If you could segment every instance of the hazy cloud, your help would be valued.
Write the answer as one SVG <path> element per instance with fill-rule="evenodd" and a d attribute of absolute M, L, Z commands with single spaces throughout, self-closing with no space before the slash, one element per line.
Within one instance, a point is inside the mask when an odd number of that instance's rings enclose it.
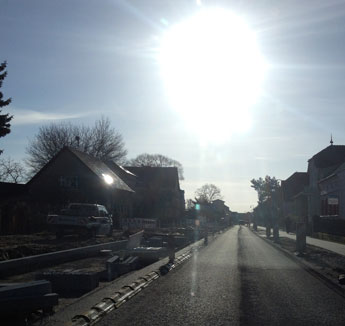
<path fill-rule="evenodd" d="M 38 124 L 47 121 L 51 121 L 80 118 L 89 114 L 87 113 L 69 113 L 43 112 L 32 110 L 17 109 L 12 107 L 11 108 L 10 112 L 14 117 L 11 124 L 16 125 L 21 125 Z"/>

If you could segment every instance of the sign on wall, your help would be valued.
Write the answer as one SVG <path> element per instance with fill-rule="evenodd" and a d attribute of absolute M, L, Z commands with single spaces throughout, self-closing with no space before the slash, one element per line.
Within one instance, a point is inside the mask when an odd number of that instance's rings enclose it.
<path fill-rule="evenodd" d="M 338 198 L 333 198 L 329 197 L 328 200 L 328 205 L 338 205 Z"/>

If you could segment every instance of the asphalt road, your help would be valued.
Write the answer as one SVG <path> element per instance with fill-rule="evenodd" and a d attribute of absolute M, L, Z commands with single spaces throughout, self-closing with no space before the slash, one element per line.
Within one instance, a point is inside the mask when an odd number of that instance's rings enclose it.
<path fill-rule="evenodd" d="M 294 262 L 253 234 L 244 226 L 233 228 L 218 237 L 186 263 L 159 279 L 125 304 L 102 319 L 98 325 L 305 325 L 345 325 L 345 299 L 337 294 Z"/>

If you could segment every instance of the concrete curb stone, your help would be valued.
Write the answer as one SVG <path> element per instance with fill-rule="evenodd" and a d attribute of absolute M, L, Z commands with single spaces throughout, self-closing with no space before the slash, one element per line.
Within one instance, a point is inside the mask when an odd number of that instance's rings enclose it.
<path fill-rule="evenodd" d="M 56 265 L 57 264 L 63 263 L 96 255 L 102 250 L 111 250 L 116 251 L 120 250 L 125 249 L 128 241 L 126 240 L 119 241 L 101 244 L 70 249 L 66 250 L 47 253 L 39 255 L 31 256 L 4 261 L 0 262 L 0 276 L 4 277 L 15 274 L 20 274 L 24 272 L 29 272 L 39 268 L 47 267 L 52 264 Z"/>
<path fill-rule="evenodd" d="M 179 265 L 180 265 L 185 261 L 192 257 L 193 253 L 198 251 L 201 248 L 205 246 L 202 244 L 203 240 L 199 240 L 196 245 L 191 245 L 191 248 L 177 257 L 175 259 L 174 263 L 169 263 L 162 265 L 160 269 L 151 272 L 144 276 L 139 277 L 136 281 L 124 286 L 117 292 L 115 292 L 115 297 L 105 298 L 99 303 L 93 306 L 90 310 L 83 314 L 74 316 L 71 322 L 66 325 L 73 326 L 89 326 L 100 320 L 103 316 L 105 314 L 117 308 L 132 297 L 138 293 L 152 282 L 157 279 L 162 275 L 166 274 Z M 104 306 L 103 301 L 109 299 L 112 301 L 107 303 L 107 310 L 100 308 Z"/>

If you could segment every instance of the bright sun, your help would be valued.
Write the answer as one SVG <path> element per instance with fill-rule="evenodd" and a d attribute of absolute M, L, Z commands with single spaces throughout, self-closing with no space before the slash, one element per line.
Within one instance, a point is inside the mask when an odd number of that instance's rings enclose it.
<path fill-rule="evenodd" d="M 158 58 L 167 93 L 172 106 L 182 114 L 188 125 L 196 130 L 204 138 L 219 141 L 226 138 L 234 132 L 246 130 L 250 125 L 250 118 L 249 109 L 258 97 L 265 70 L 265 63 L 256 43 L 255 35 L 241 18 L 226 10 L 218 9 L 204 9 L 189 19 L 171 27 L 165 34 L 162 40 Z"/>

